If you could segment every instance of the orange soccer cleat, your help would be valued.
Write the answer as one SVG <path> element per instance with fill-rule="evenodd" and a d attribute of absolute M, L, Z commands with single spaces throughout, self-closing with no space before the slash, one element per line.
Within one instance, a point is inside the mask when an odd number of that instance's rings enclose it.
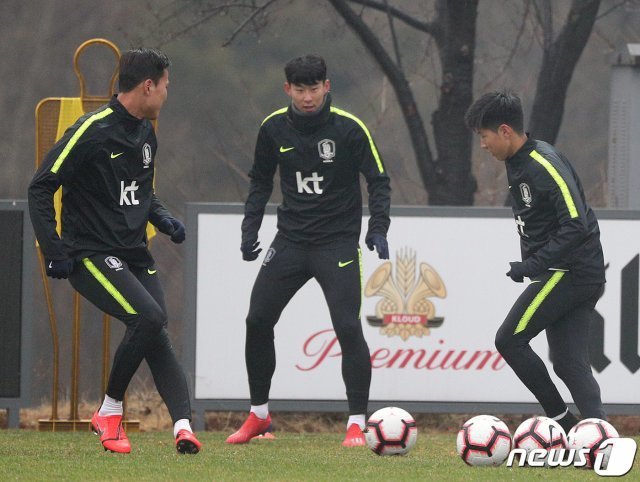
<path fill-rule="evenodd" d="M 130 453 L 131 447 L 129 440 L 122 426 L 122 415 L 100 416 L 97 410 L 92 417 L 91 421 L 93 432 L 100 436 L 100 440 L 105 450 L 118 453 Z"/>
<path fill-rule="evenodd" d="M 196 434 L 184 429 L 179 431 L 176 440 L 176 449 L 178 453 L 185 454 L 197 454 L 200 450 L 201 444 L 194 435 Z"/>
<path fill-rule="evenodd" d="M 265 419 L 259 419 L 252 411 L 239 430 L 234 433 L 227 438 L 226 443 L 235 444 L 241 444 L 248 443 L 254 437 L 267 433 L 271 428 L 271 419 L 270 415 Z"/>
<path fill-rule="evenodd" d="M 365 445 L 365 440 L 364 435 L 358 424 L 352 423 L 348 428 L 344 441 L 342 442 L 342 446 L 349 447 L 357 447 Z"/>

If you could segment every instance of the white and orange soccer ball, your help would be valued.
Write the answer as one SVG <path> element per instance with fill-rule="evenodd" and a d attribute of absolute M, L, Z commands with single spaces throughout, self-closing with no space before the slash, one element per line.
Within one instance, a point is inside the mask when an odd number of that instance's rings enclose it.
<path fill-rule="evenodd" d="M 535 449 L 542 449 L 548 452 L 552 449 L 565 449 L 567 446 L 567 438 L 565 432 L 557 422 L 550 418 L 542 416 L 536 416 L 528 419 L 521 423 L 514 434 L 513 439 L 515 448 L 523 449 L 528 453 Z M 545 457 L 545 465 L 548 465 Z"/>
<path fill-rule="evenodd" d="M 608 463 L 612 446 L 601 449 L 599 448 L 606 439 L 620 437 L 617 431 L 609 422 L 596 418 L 589 418 L 581 421 L 572 428 L 567 436 L 568 444 L 568 448 L 577 450 L 584 449 L 589 449 L 586 455 L 587 463 L 586 468 L 593 468 L 597 457 L 602 454 L 603 459 L 601 465 L 602 468 L 606 468 Z"/>
<path fill-rule="evenodd" d="M 466 421 L 458 432 L 457 439 L 457 452 L 466 464 L 474 466 L 500 466 L 507 458 L 512 448 L 512 437 L 506 424 L 498 418 L 490 415 L 478 415 Z"/>
<path fill-rule="evenodd" d="M 406 411 L 397 407 L 385 407 L 373 413 L 369 419 L 364 433 L 367 444 L 372 451 L 379 455 L 405 455 L 412 449 L 416 442 L 418 433 L 416 423 L 413 417 Z"/>

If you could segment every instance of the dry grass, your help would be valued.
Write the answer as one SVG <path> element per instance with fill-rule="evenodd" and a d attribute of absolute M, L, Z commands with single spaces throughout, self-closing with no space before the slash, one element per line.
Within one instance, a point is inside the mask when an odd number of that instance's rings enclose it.
<path fill-rule="evenodd" d="M 330 412 L 325 413 L 317 412 L 308 413 L 294 412 L 273 412 L 272 418 L 275 431 L 291 433 L 339 433 L 345 430 L 346 414 Z M 172 426 L 167 409 L 155 390 L 140 390 L 132 393 L 126 400 L 126 412 L 129 419 L 140 421 L 141 431 L 169 431 Z M 422 430 L 455 433 L 463 422 L 475 414 L 414 414 L 417 424 Z M 245 419 L 247 412 L 207 412 L 205 425 L 207 430 L 219 432 L 231 432 L 237 429 Z M 45 402 L 39 406 L 20 410 L 20 428 L 36 430 L 40 419 L 49 419 L 51 415 L 51 405 Z M 618 430 L 621 435 L 636 436 L 640 433 L 640 416 L 612 416 L 608 419 Z M 80 419 L 89 419 L 99 403 L 97 400 L 79 402 L 78 412 Z M 523 421 L 532 415 L 497 414 L 513 431 Z M 68 419 L 70 414 L 69 401 L 62 401 L 58 407 L 58 419 Z M 0 410 L 0 428 L 6 428 L 7 424 L 5 411 Z"/>

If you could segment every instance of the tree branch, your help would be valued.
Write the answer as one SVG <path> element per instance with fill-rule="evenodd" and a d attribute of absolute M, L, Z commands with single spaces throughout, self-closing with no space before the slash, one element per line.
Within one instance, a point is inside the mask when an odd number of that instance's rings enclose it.
<path fill-rule="evenodd" d="M 529 14 L 531 0 L 525 0 L 525 10 L 521 18 L 522 20 L 517 32 L 513 45 L 505 62 L 497 76 L 483 87 L 482 91 L 485 91 L 492 82 L 494 82 L 504 74 L 510 66 L 512 61 L 516 54 L 522 37 L 524 33 L 526 25 L 526 21 Z"/>
<path fill-rule="evenodd" d="M 384 0 L 387 12 L 387 15 L 390 31 L 396 57 L 396 61 L 398 68 L 402 71 L 401 55 L 400 52 L 397 37 L 393 23 L 393 17 L 390 13 L 390 9 L 388 4 L 388 0 Z"/>
<path fill-rule="evenodd" d="M 205 14 L 198 20 L 194 22 L 189 24 L 182 29 L 171 33 L 167 36 L 159 41 L 159 46 L 161 47 L 170 42 L 187 34 L 201 25 L 205 23 L 218 14 L 223 11 L 228 7 L 225 6 L 223 7 L 219 7 L 213 8 Z M 164 23 L 167 19 L 161 19 L 160 23 Z"/>
<path fill-rule="evenodd" d="M 427 192 L 436 180 L 434 173 L 433 158 L 422 119 L 416 105 L 414 97 L 406 77 L 394 62 L 378 38 L 360 17 L 353 10 L 348 4 L 349 0 L 328 0 L 335 9 L 360 39 L 365 47 L 374 58 L 391 83 L 393 87 L 408 128 L 420 173 Z"/>
<path fill-rule="evenodd" d="M 434 23 L 421 21 L 402 11 L 394 7 L 388 7 L 387 2 L 382 3 L 375 0 L 348 0 L 349 2 L 358 4 L 369 7 L 382 12 L 387 12 L 399 20 L 416 29 L 433 35 L 438 31 L 437 27 Z"/>
<path fill-rule="evenodd" d="M 263 5 L 254 7 L 254 9 L 251 13 L 234 31 L 226 41 L 221 45 L 224 47 L 228 46 L 235 38 L 246 26 L 249 23 L 260 13 L 265 10 L 273 3 L 278 0 L 267 0 Z"/>

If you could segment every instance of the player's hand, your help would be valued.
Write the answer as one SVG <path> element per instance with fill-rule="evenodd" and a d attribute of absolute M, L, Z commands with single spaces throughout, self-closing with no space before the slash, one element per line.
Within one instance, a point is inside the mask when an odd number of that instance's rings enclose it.
<path fill-rule="evenodd" d="M 183 223 L 177 219 L 170 217 L 166 217 L 161 220 L 156 227 L 157 227 L 160 232 L 169 236 L 173 242 L 178 244 L 183 242 L 186 237 L 185 227 Z"/>
<path fill-rule="evenodd" d="M 367 246 L 370 251 L 376 250 L 378 254 L 379 259 L 389 259 L 389 253 L 388 242 L 385 236 L 381 234 L 374 233 L 366 236 L 365 242 Z"/>
<path fill-rule="evenodd" d="M 248 261 L 254 261 L 259 255 L 263 248 L 258 248 L 260 242 L 255 239 L 252 240 L 246 241 L 242 243 L 240 248 L 242 252 L 242 256 L 243 260 Z"/>
<path fill-rule="evenodd" d="M 46 267 L 46 272 L 47 276 L 58 279 L 66 279 L 70 274 L 73 270 L 74 264 L 74 260 L 69 258 L 62 260 L 55 260 L 45 259 Z"/>
<path fill-rule="evenodd" d="M 524 263 L 520 262 L 510 262 L 510 268 L 506 275 L 510 277 L 514 282 L 519 282 L 519 283 L 523 282 L 525 276 L 526 276 Z"/>

